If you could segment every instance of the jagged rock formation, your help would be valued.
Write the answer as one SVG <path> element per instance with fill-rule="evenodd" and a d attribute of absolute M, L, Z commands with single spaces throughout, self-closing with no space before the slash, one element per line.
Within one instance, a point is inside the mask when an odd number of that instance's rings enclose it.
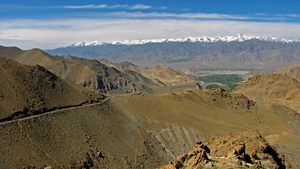
<path fill-rule="evenodd" d="M 103 95 L 94 93 L 80 86 L 73 84 L 58 77 L 44 68 L 38 65 L 34 66 L 29 66 L 20 64 L 5 57 L 0 55 L 0 77 L 1 81 L 0 86 L 0 121 L 10 120 L 30 115 L 44 113 L 43 112 L 64 107 L 79 105 L 86 103 L 98 102 L 104 99 Z"/>
<path fill-rule="evenodd" d="M 0 46 L 0 53 L 9 58 L 15 60 L 20 63 L 28 65 L 34 65 L 38 64 L 44 67 L 51 72 L 62 78 L 79 85 L 87 88 L 93 91 L 96 91 L 102 93 L 125 93 L 137 91 L 151 91 L 151 89 L 144 85 L 133 79 L 129 76 L 113 68 L 108 67 L 102 64 L 96 60 L 91 60 L 73 57 L 71 56 L 64 57 L 52 56 L 38 49 L 34 49 L 27 51 L 23 51 L 17 48 L 4 47 Z"/>
<path fill-rule="evenodd" d="M 209 159 L 207 155 L 207 150 L 210 150 L 204 145 L 203 145 L 201 141 L 197 141 L 196 144 L 196 148 L 190 151 L 189 152 L 177 157 L 174 163 L 175 168 L 180 168 L 184 167 L 184 163 L 189 163 L 185 166 L 190 166 L 195 167 L 200 164 L 205 164 L 209 162 Z M 192 158 L 194 160 L 190 161 L 188 160 Z"/>
<path fill-rule="evenodd" d="M 192 150 L 182 155 L 178 156 L 173 164 L 171 163 L 163 168 L 174 168 L 178 169 L 183 168 L 209 168 L 213 167 L 218 168 L 238 168 L 242 167 L 267 168 L 291 168 L 291 166 L 285 159 L 283 155 L 279 155 L 275 148 L 268 143 L 261 135 L 257 130 L 253 130 L 255 131 L 244 132 L 235 135 L 230 133 L 223 137 L 219 138 L 212 138 L 208 141 L 203 143 L 200 141 L 196 142 L 196 147 Z"/>

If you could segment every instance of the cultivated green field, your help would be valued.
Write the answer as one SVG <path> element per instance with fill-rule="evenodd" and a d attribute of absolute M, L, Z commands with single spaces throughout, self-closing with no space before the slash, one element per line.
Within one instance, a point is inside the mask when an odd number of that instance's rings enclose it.
<path fill-rule="evenodd" d="M 252 68 L 201 68 L 203 69 L 198 69 L 196 70 L 203 71 L 227 71 L 225 70 L 232 71 L 250 71 L 254 69 Z"/>
<path fill-rule="evenodd" d="M 199 79 L 197 80 L 207 83 L 221 83 L 225 85 L 226 86 L 220 86 L 216 84 L 213 84 L 206 87 L 206 89 L 209 89 L 214 90 L 220 87 L 221 87 L 228 91 L 232 91 L 234 89 L 244 80 L 242 76 L 241 75 L 237 75 L 233 74 L 234 75 L 219 75 L 203 76 Z"/>

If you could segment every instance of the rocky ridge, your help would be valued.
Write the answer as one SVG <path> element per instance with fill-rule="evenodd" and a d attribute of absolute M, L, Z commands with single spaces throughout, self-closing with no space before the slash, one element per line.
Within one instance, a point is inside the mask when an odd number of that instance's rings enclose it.
<path fill-rule="evenodd" d="M 244 132 L 237 134 L 228 134 L 223 137 L 219 138 L 211 138 L 206 142 L 197 141 L 194 149 L 182 155 L 178 156 L 174 162 L 168 165 L 163 169 L 170 169 L 174 168 L 178 169 L 183 168 L 213 168 L 211 167 L 220 168 L 238 168 L 243 167 L 250 168 L 248 167 L 261 168 L 291 168 L 291 166 L 285 159 L 283 155 L 278 154 L 275 148 L 268 143 L 261 135 L 256 129 L 252 131 Z"/>

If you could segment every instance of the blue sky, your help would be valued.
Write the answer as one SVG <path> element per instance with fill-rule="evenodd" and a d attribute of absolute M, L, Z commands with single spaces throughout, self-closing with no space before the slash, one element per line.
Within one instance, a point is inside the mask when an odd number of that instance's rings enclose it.
<path fill-rule="evenodd" d="M 117 0 L 104 1 L 94 0 L 75 0 L 71 1 L 57 0 L 48 1 L 28 0 L 24 1 L 0 0 L 0 45 L 9 46 L 17 46 L 23 49 L 37 48 L 48 49 L 65 46 L 82 41 L 99 41 L 110 42 L 118 40 L 150 39 L 165 38 L 175 38 L 192 36 L 194 37 L 205 36 L 216 36 L 235 35 L 239 33 L 247 35 L 290 38 L 300 38 L 300 1 L 296 0 L 254 0 L 250 1 L 242 0 L 184 0 L 159 0 L 145 1 L 129 0 L 125 1 Z"/>

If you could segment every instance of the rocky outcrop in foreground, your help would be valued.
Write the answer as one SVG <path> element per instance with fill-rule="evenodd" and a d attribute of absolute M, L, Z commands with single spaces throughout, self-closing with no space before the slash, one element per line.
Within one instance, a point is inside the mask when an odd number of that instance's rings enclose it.
<path fill-rule="evenodd" d="M 290 164 L 285 160 L 284 156 L 277 153 L 277 150 L 266 141 L 257 130 L 245 132 L 235 135 L 231 133 L 223 137 L 219 138 L 210 138 L 209 141 L 203 143 L 200 141 L 196 142 L 196 147 L 192 150 L 184 154 L 177 157 L 174 163 L 170 162 L 164 169 L 168 169 L 193 168 L 209 168 L 213 167 L 220 168 L 239 168 L 243 167 L 250 168 L 291 168 Z"/>

